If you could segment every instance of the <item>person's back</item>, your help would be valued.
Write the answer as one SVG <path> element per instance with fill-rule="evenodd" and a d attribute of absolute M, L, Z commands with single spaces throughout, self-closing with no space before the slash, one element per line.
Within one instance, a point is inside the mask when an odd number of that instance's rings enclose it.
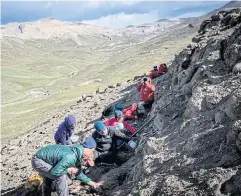
<path fill-rule="evenodd" d="M 42 148 L 35 153 L 36 157 L 41 159 L 45 161 L 47 163 L 53 166 L 55 166 L 60 161 L 68 156 L 69 160 L 72 159 L 73 164 L 74 164 L 76 160 L 76 156 L 72 150 L 69 146 L 54 144 L 56 145 L 50 145 Z"/>
<path fill-rule="evenodd" d="M 135 103 L 133 104 L 132 105 L 132 106 L 123 110 L 123 113 L 126 119 L 132 119 L 137 118 L 137 104 Z"/>

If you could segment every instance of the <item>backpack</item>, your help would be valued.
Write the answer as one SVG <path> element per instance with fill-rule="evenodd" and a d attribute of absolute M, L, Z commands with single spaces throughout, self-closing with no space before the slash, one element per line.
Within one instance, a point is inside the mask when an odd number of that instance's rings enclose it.
<path fill-rule="evenodd" d="M 107 106 L 102 113 L 102 116 L 107 117 L 112 114 L 114 109 L 114 105 L 109 105 L 111 106 Z"/>
<path fill-rule="evenodd" d="M 143 103 L 139 103 L 137 109 L 137 116 L 139 117 L 145 115 L 146 112 L 144 107 Z"/>

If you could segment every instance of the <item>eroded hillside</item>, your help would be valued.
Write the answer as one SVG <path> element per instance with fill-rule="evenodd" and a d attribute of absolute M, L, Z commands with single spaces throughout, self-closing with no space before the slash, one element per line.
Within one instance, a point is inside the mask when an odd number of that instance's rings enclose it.
<path fill-rule="evenodd" d="M 54 19 L 44 19 L 39 21 L 28 23 L 10 23 L 1 29 L 2 33 L 2 78 L 3 82 L 2 89 L 3 95 L 2 100 L 3 108 L 2 112 L 5 117 L 2 122 L 2 137 L 7 138 L 25 132 L 42 121 L 52 116 L 55 112 L 60 111 L 71 104 L 84 94 L 93 92 L 97 88 L 124 81 L 135 76 L 149 71 L 152 66 L 159 63 L 168 61 L 189 42 L 196 31 L 198 27 L 198 23 L 193 23 L 193 27 L 188 27 L 189 22 L 194 22 L 187 19 L 177 20 L 169 20 L 157 22 L 140 26 L 134 26 L 122 29 L 116 29 L 104 28 L 85 24 L 59 21 Z"/>
<path fill-rule="evenodd" d="M 80 188 L 77 195 L 119 195 L 123 196 L 130 195 L 136 196 L 177 195 L 208 195 L 241 195 L 241 174 L 240 169 L 241 157 L 237 150 L 235 141 L 239 132 L 241 132 L 241 8 L 221 11 L 201 24 L 198 35 L 193 38 L 193 42 L 180 52 L 170 64 L 168 73 L 154 80 L 157 90 L 155 97 L 155 102 L 151 111 L 145 120 L 141 119 L 135 126 L 139 127 L 144 122 L 153 117 L 154 121 L 141 132 L 140 140 L 133 156 L 118 168 L 112 169 L 100 177 L 105 181 L 102 189 L 97 192 L 91 192 L 85 187 L 77 183 L 75 186 Z M 26 135 L 4 142 L 2 146 L 2 190 L 6 191 L 15 188 L 23 183 L 32 172 L 30 161 L 32 154 L 39 148 L 53 142 L 53 133 L 66 114 L 71 113 L 77 116 L 78 121 L 77 134 L 81 135 L 84 130 L 89 130 L 83 137 L 91 134 L 93 121 L 99 118 L 104 107 L 114 101 L 122 102 L 126 105 L 139 101 L 139 95 L 136 91 L 136 81 L 131 81 L 121 84 L 98 90 L 97 93 L 80 99 L 77 103 L 33 129 Z"/>

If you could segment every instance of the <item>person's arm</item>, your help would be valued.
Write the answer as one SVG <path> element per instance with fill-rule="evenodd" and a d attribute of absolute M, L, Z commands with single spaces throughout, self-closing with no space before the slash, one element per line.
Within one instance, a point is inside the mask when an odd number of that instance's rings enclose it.
<path fill-rule="evenodd" d="M 155 92 L 155 86 L 152 84 L 147 84 L 147 87 L 153 92 Z"/>
<path fill-rule="evenodd" d="M 67 174 L 68 170 L 68 169 L 72 164 L 73 166 L 73 159 L 72 155 L 67 155 L 67 156 L 63 158 L 60 162 L 51 169 L 51 175 L 56 176 L 61 176 Z"/>
<path fill-rule="evenodd" d="M 141 83 L 137 86 L 137 90 L 140 91 L 142 86 L 142 83 Z"/>
<path fill-rule="evenodd" d="M 155 88 L 156 89 L 154 85 L 152 84 L 150 89 L 154 92 L 155 92 Z"/>
<path fill-rule="evenodd" d="M 136 131 L 137 130 L 125 121 L 123 123 L 126 129 L 127 128 L 133 135 Z M 135 118 L 135 117 L 134 116 L 134 118 Z"/>
<path fill-rule="evenodd" d="M 105 124 L 107 126 L 111 126 L 111 120 L 113 119 L 110 119 L 106 121 Z"/>
<path fill-rule="evenodd" d="M 59 140 L 61 144 L 66 145 L 66 131 L 67 130 L 64 129 L 60 130 L 60 135 L 59 133 L 60 137 Z"/>
<path fill-rule="evenodd" d="M 81 172 L 77 175 L 76 179 L 79 180 L 85 184 L 87 184 L 93 187 L 94 188 L 98 188 L 104 183 L 102 182 L 97 183 L 93 181 L 82 172 Z"/>
<path fill-rule="evenodd" d="M 84 183 L 87 184 L 92 181 L 91 180 L 89 177 L 87 177 L 82 171 L 77 175 L 76 179 L 79 180 Z"/>
<path fill-rule="evenodd" d="M 119 131 L 114 131 L 113 134 L 114 136 L 121 139 L 125 141 L 129 141 L 130 139 L 130 137 Z"/>

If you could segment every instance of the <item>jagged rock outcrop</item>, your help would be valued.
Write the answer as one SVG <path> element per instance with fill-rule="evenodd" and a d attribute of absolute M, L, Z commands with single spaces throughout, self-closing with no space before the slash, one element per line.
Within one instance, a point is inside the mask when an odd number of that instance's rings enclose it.
<path fill-rule="evenodd" d="M 134 166 L 129 175 L 121 187 L 117 187 L 112 194 L 117 195 L 193 195 L 241 195 L 241 179 L 240 175 L 241 157 L 236 148 L 236 142 L 240 147 L 241 117 L 241 82 L 239 74 L 240 72 L 241 53 L 240 49 L 241 45 L 241 26 L 240 22 L 233 27 L 230 23 L 231 20 L 237 20 L 240 14 L 240 9 L 233 9 L 235 10 L 224 11 L 212 16 L 210 20 L 204 22 L 201 26 L 199 36 L 203 40 L 195 44 L 191 44 L 176 56 L 170 67 L 170 72 L 158 81 L 156 99 L 151 116 L 156 115 L 152 129 L 158 128 L 158 132 L 148 139 L 146 143 L 136 149 L 136 159 L 134 160 Z M 230 18 L 229 22 L 222 22 L 226 18 Z M 226 28 L 226 30 L 215 33 L 222 28 Z"/>

